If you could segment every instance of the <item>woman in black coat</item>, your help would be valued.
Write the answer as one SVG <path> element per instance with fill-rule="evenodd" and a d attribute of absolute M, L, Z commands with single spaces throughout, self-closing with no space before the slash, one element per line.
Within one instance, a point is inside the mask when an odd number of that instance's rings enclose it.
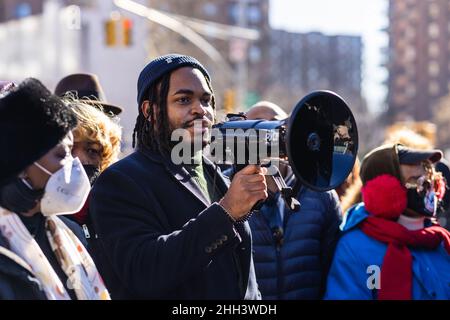
<path fill-rule="evenodd" d="M 87 252 L 80 227 L 66 218 L 57 216 L 78 211 L 86 199 L 91 186 L 78 158 L 73 159 L 70 153 L 73 143 L 73 136 L 71 130 L 76 126 L 76 119 L 73 113 L 60 99 L 52 95 L 37 79 L 27 79 L 16 88 L 10 89 L 0 100 L 0 147 L 9 152 L 3 153 L 0 161 L 0 299 L 108 299 L 109 295 L 92 260 Z"/>

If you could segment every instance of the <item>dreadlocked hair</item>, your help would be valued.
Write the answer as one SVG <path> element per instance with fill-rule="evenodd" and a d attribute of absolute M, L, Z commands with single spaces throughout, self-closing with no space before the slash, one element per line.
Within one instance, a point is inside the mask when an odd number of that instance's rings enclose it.
<path fill-rule="evenodd" d="M 162 154 L 169 154 L 171 149 L 171 130 L 168 118 L 167 105 L 167 100 L 169 89 L 171 73 L 167 73 L 161 77 L 158 81 L 156 81 L 150 86 L 146 95 L 148 99 L 150 107 L 148 111 L 148 117 L 145 116 L 140 106 L 133 133 L 132 147 L 136 148 L 136 140 L 138 147 L 145 147 L 151 150 L 156 151 Z M 211 104 L 215 111 L 215 101 L 212 86 L 210 80 L 205 77 L 208 87 L 212 94 Z M 157 121 L 154 121 L 155 111 Z"/>

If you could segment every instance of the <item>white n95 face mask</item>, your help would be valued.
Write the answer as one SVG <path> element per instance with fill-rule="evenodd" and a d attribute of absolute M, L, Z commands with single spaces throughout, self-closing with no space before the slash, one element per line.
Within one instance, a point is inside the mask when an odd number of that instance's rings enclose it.
<path fill-rule="evenodd" d="M 41 170 L 50 175 L 50 178 L 45 187 L 45 192 L 43 197 L 40 202 L 41 206 L 41 211 L 44 216 L 71 214 L 78 212 L 83 206 L 89 194 L 91 186 L 88 178 L 79 159 L 70 156 L 65 159 L 64 166 L 54 173 L 49 172 L 49 171 L 36 162 L 34 164 Z"/>

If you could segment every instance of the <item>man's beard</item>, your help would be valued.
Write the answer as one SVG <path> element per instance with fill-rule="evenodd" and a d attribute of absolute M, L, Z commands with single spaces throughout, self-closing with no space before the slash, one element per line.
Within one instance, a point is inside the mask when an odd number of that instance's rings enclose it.
<path fill-rule="evenodd" d="M 210 144 L 212 125 L 212 121 L 208 121 L 207 129 L 208 129 L 206 133 L 199 133 L 194 130 L 194 135 L 192 138 L 191 134 L 186 132 L 186 136 L 184 136 L 182 140 L 174 141 L 173 142 L 171 138 L 174 131 L 179 129 L 188 130 L 196 125 L 199 126 L 199 122 L 205 120 L 201 117 L 185 122 L 179 127 L 176 128 L 169 124 L 169 144 L 171 151 L 174 147 L 174 146 L 180 144 L 178 143 L 189 144 L 191 147 L 191 151 L 194 153 L 203 149 Z M 202 122 L 201 127 L 203 130 L 203 124 Z"/>

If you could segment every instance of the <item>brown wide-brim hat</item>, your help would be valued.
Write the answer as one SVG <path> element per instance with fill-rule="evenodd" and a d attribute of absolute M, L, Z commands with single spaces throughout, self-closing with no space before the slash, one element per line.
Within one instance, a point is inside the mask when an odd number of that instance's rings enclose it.
<path fill-rule="evenodd" d="M 10 90 L 15 87 L 17 86 L 14 82 L 8 81 L 6 81 L 0 80 L 0 95 L 6 94 L 8 90 Z"/>
<path fill-rule="evenodd" d="M 72 74 L 60 80 L 55 89 L 55 94 L 61 97 L 70 92 L 82 102 L 97 107 L 100 105 L 106 114 L 116 116 L 122 113 L 123 109 L 119 106 L 108 103 L 97 75 L 93 74 L 86 74 L 81 73 L 77 74 Z"/>

